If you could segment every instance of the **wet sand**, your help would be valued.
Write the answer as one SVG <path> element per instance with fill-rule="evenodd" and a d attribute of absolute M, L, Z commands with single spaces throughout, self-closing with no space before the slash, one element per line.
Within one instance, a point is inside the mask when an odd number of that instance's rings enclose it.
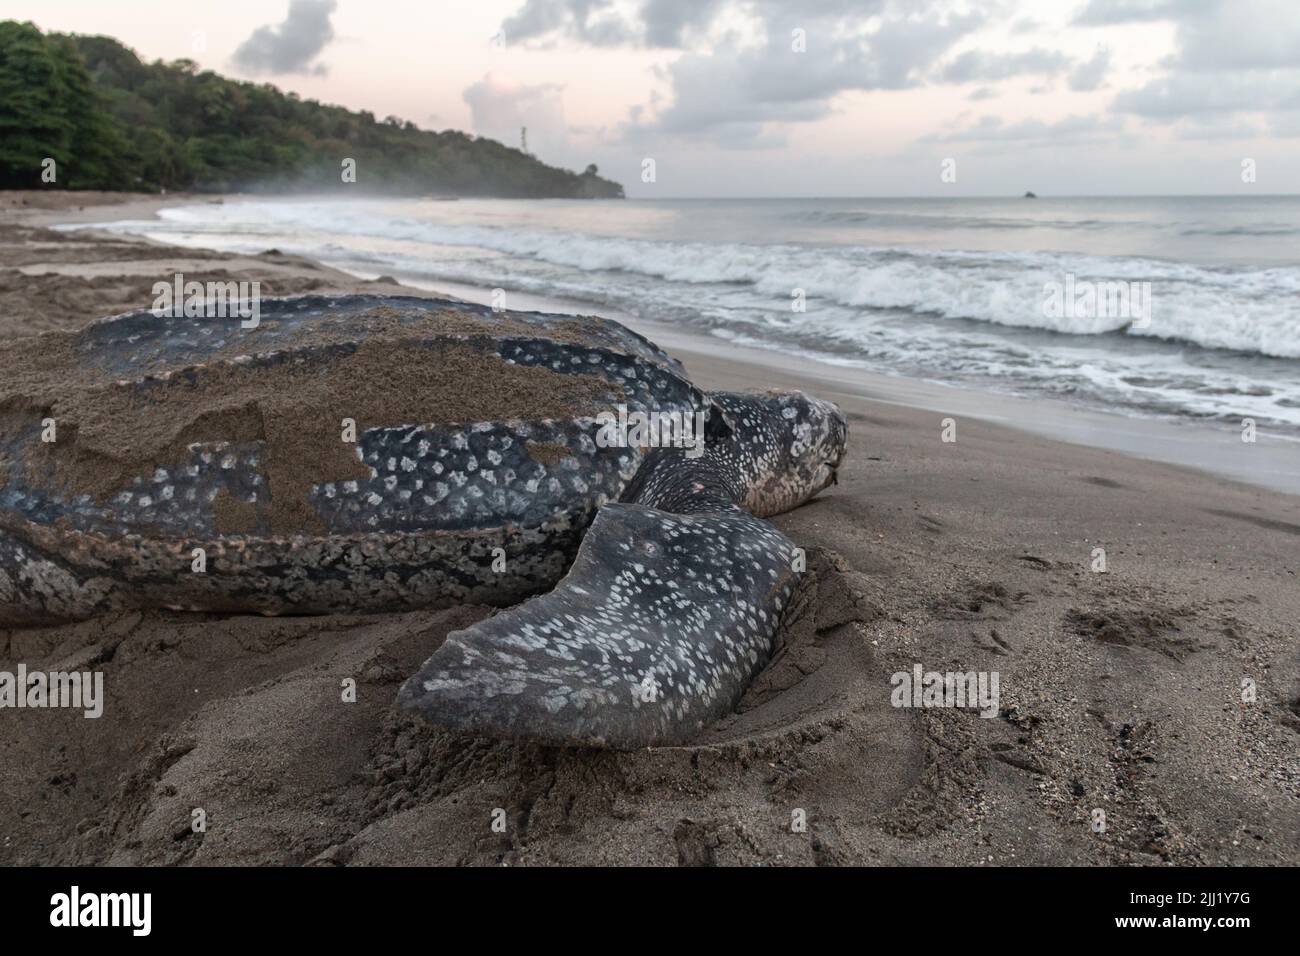
<path fill-rule="evenodd" d="M 810 554 L 810 573 L 782 629 L 780 650 L 737 710 L 691 746 L 624 753 L 556 750 L 453 736 L 393 710 L 396 689 L 449 632 L 492 613 L 478 606 L 396 615 L 275 618 L 132 612 L 71 625 L 0 631 L 0 670 L 102 669 L 108 698 L 97 721 L 66 711 L 0 710 L 0 864 L 105 863 L 282 864 L 1176 864 L 1296 864 L 1300 858 L 1300 497 L 970 418 L 958 398 L 906 405 L 874 397 L 870 381 L 836 370 L 666 337 L 662 341 L 706 388 L 800 387 L 840 402 L 851 422 L 850 454 L 836 488 L 775 522 Z M 150 304 L 149 288 L 178 270 L 193 278 L 260 278 L 264 294 L 324 290 L 399 291 L 286 255 L 235 257 L 39 227 L 66 214 L 0 198 L 0 333 L 16 337 Z M 923 670 L 999 673 L 1000 712 L 891 706 L 891 674 Z M 956 442 L 941 441 L 942 418 L 956 419 Z M 344 704 L 339 687 L 355 678 L 358 701 Z M 1254 681 L 1256 701 L 1242 703 L 1242 679 Z M 1094 549 L 1105 548 L 1106 573 L 1093 571 Z M 206 832 L 191 830 L 193 810 L 205 812 Z"/>

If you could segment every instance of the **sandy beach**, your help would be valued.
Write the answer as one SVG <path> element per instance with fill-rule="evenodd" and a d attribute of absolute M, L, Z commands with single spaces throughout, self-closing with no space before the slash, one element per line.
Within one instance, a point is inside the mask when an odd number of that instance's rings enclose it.
<path fill-rule="evenodd" d="M 1300 448 L 1262 442 L 1256 461 L 1221 437 L 1226 477 L 1184 467 L 1208 432 L 1171 433 L 1025 402 L 996 406 L 956 390 L 924 387 L 654 329 L 644 329 L 685 363 L 696 384 L 716 388 L 798 387 L 838 402 L 851 422 L 850 448 L 838 485 L 775 523 L 810 555 L 810 570 L 783 624 L 776 654 L 734 713 L 688 746 L 630 752 L 559 750 L 462 737 L 433 729 L 393 708 L 397 688 L 450 632 L 490 615 L 491 609 L 288 618 L 128 612 L 74 624 L 0 631 L 0 670 L 96 668 L 105 672 L 105 714 L 11 710 L 0 713 L 0 865 L 43 864 L 1286 865 L 1300 861 L 1300 498 Z M 188 279 L 260 280 L 263 295 L 358 290 L 420 294 L 385 277 L 372 282 L 280 251 L 237 257 L 83 231 L 51 231 L 51 224 L 143 217 L 178 198 L 0 192 L 0 333 L 9 338 L 78 327 L 99 316 L 150 306 L 152 284 L 182 271 Z M 893 707 L 891 675 L 923 671 L 998 672 L 1001 704 L 992 718 L 972 709 Z M 358 701 L 340 703 L 340 680 L 356 678 Z M 1106 572 L 1093 571 L 1095 548 L 1105 548 Z M 206 832 L 190 828 L 195 809 L 205 812 Z M 491 828 L 495 810 L 505 810 L 505 832 Z M 951 417 L 957 440 L 941 438 Z"/>

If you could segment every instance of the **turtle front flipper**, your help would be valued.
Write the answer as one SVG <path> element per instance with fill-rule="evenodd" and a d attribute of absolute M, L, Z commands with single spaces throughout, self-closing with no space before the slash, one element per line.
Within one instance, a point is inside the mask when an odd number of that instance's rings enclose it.
<path fill-rule="evenodd" d="M 771 525 L 752 514 L 775 514 L 812 497 L 833 480 L 848 436 L 843 417 L 833 406 L 795 392 L 766 395 L 714 394 L 710 400 L 725 413 L 721 426 L 710 429 L 703 449 L 658 448 L 648 453 L 625 493 L 625 503 L 604 506 L 589 529 L 571 569 L 553 591 L 450 636 L 400 692 L 399 703 L 442 726 L 562 744 L 631 747 L 679 743 L 733 709 L 754 675 L 768 661 L 779 620 L 796 583 L 795 545 Z"/>
<path fill-rule="evenodd" d="M 628 748 L 681 742 L 733 709 L 754 674 L 768 661 L 774 633 L 798 576 L 792 569 L 794 545 L 773 526 L 738 509 L 698 514 L 676 514 L 636 504 L 613 504 L 599 511 L 566 577 L 551 591 L 461 631 L 453 632 L 398 695 L 400 704 L 441 726 L 558 744 Z"/>

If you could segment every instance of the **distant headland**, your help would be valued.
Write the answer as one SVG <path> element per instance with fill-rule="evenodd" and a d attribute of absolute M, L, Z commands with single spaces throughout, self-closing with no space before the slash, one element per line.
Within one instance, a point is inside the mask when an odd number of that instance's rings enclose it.
<path fill-rule="evenodd" d="M 41 32 L 32 22 L 0 21 L 0 189 L 53 188 L 143 191 L 288 192 L 345 188 L 352 193 L 530 198 L 623 198 L 623 186 L 599 176 L 594 163 L 581 174 L 547 165 L 518 149 L 456 131 L 432 132 L 393 116 L 378 121 L 372 114 L 306 100 L 271 85 L 230 80 L 187 60 L 146 64 L 130 49 L 111 37 Z"/>

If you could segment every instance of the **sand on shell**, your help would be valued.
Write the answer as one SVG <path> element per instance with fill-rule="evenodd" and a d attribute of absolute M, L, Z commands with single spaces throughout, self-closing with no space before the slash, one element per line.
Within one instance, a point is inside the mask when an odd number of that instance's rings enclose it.
<path fill-rule="evenodd" d="M 771 662 L 736 711 L 689 746 L 624 753 L 544 748 L 448 735 L 393 709 L 396 688 L 450 632 L 493 612 L 472 606 L 431 613 L 284 618 L 122 612 L 79 624 L 0 631 L 0 669 L 101 669 L 108 699 L 98 721 L 67 711 L 0 710 L 0 863 L 283 864 L 806 864 L 1295 864 L 1300 858 L 1300 586 L 1300 498 L 962 418 L 958 443 L 940 442 L 940 414 L 875 401 L 837 381 L 684 351 L 678 355 L 703 387 L 802 387 L 840 402 L 851 422 L 851 447 L 837 488 L 775 522 L 809 553 L 809 567 Z M 61 328 L 136 304 L 159 275 L 97 276 L 60 287 L 15 282 L 13 261 L 81 266 L 129 261 L 115 243 L 98 259 L 96 243 L 0 224 L 0 333 L 14 337 L 51 322 Z M 1000 715 L 988 720 L 971 710 L 891 707 L 891 674 L 924 669 L 1000 673 Z M 303 261 L 280 280 L 343 291 L 370 285 Z M 258 279 L 259 259 L 213 257 L 209 266 Z M 1107 573 L 1090 570 L 1095 547 L 1107 550 Z M 190 828 L 194 809 L 205 811 L 206 831 Z M 1257 698 L 1243 703 L 1242 680 L 1252 681 Z M 1106 812 L 1105 832 L 1092 829 L 1095 809 Z"/>
<path fill-rule="evenodd" d="M 0 350 L 0 369 L 11 370 L 0 386 L 0 440 L 52 420 L 61 434 L 59 441 L 30 445 L 25 469 L 34 485 L 52 480 L 66 495 L 90 495 L 102 502 L 160 467 L 170 469 L 190 461 L 193 443 L 262 441 L 271 533 L 282 535 L 319 533 L 323 527 L 308 497 L 314 485 L 369 478 L 372 472 L 357 457 L 356 445 L 342 438 L 345 421 L 357 435 L 371 428 L 417 424 L 498 421 L 521 417 L 569 419 L 623 399 L 622 388 L 591 376 L 563 374 L 547 368 L 512 364 L 492 350 L 461 341 L 430 340 L 373 329 L 346 355 L 315 348 L 301 352 L 294 361 L 254 362 L 215 359 L 202 365 L 168 367 L 169 379 L 143 382 L 122 381 L 82 366 L 73 333 L 57 332 L 22 338 Z M 218 531 L 236 533 L 247 514 L 236 515 L 235 502 L 218 510 Z"/>

